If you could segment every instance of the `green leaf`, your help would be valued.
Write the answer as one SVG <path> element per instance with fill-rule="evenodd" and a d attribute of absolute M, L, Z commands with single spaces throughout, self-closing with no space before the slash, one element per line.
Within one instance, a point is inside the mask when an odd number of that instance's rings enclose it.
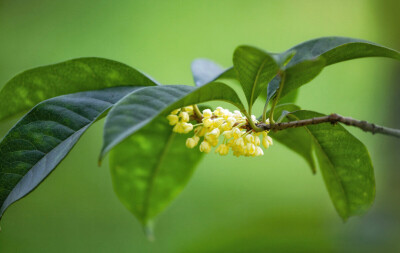
<path fill-rule="evenodd" d="M 191 68 L 194 80 L 196 86 L 201 86 L 205 84 L 213 81 L 218 78 L 221 74 L 225 72 L 223 68 L 219 65 L 211 60 L 199 58 L 194 60 L 191 65 Z"/>
<path fill-rule="evenodd" d="M 322 71 L 325 66 L 325 58 L 317 58 L 313 60 L 306 60 L 285 70 L 285 83 L 284 83 L 280 98 L 284 97 L 291 92 L 297 89 L 301 86 L 311 81 Z"/>
<path fill-rule="evenodd" d="M 400 53 L 392 49 L 367 41 L 358 39 L 342 37 L 323 37 L 302 43 L 280 54 L 282 58 L 291 52 L 295 51 L 296 53 L 287 65 L 287 66 L 282 69 L 286 72 L 286 80 L 281 95 L 282 98 L 293 90 L 298 88 L 314 79 L 322 70 L 323 68 L 332 64 L 353 59 L 367 57 L 385 57 L 400 60 Z M 272 97 L 275 93 L 277 86 L 275 89 L 271 89 L 268 96 Z"/>
<path fill-rule="evenodd" d="M 115 147 L 110 153 L 110 166 L 113 184 L 116 193 L 120 200 L 128 210 L 134 214 L 145 227 L 152 224 L 153 219 L 166 208 L 173 199 L 181 192 L 193 173 L 196 166 L 203 154 L 196 149 L 188 149 L 185 145 L 186 138 L 191 137 L 187 135 L 177 134 L 171 131 L 172 127 L 168 123 L 164 116 L 159 116 L 154 121 L 126 139 Z"/>
<path fill-rule="evenodd" d="M 119 86 L 152 86 L 157 84 L 157 83 L 138 71 L 124 64 L 115 61 L 99 58 L 80 58 L 56 64 L 35 68 L 24 72 L 16 76 L 7 83 L 5 85 L 0 92 L 0 121 L 19 113 L 27 111 L 40 102 L 53 97 L 83 91 L 95 90 Z"/>
<path fill-rule="evenodd" d="M 82 135 L 90 126 L 94 122 L 115 103 L 124 96 L 133 91 L 139 89 L 132 87 L 116 87 L 107 89 L 95 91 L 84 92 L 57 97 L 42 102 L 36 106 L 15 125 L 6 135 L 0 144 L 0 218 L 8 206 L 26 195 L 37 187 L 65 157 Z"/>
<path fill-rule="evenodd" d="M 299 89 L 297 89 L 292 91 L 282 99 L 279 100 L 278 104 L 294 103 L 296 102 L 299 95 Z"/>
<path fill-rule="evenodd" d="M 290 62 L 288 63 L 287 68 L 291 67 L 306 60 L 311 60 L 321 56 L 325 59 L 326 63 L 324 64 L 327 66 L 336 63 L 348 60 L 365 57 L 385 57 L 400 60 L 400 53 L 397 51 L 366 40 L 344 37 L 336 37 L 324 37 L 311 40 L 301 43 L 286 51 L 287 52 L 294 50 L 296 53 Z"/>
<path fill-rule="evenodd" d="M 247 46 L 239 46 L 235 51 L 233 57 L 233 62 L 235 71 L 236 71 L 244 92 L 249 106 L 249 112 L 253 104 L 260 94 L 268 85 L 268 84 L 274 77 L 277 73 L 279 69 L 277 64 L 273 56 L 263 51 L 253 47 Z"/>
<path fill-rule="evenodd" d="M 197 88 L 183 85 L 169 85 L 153 87 L 147 87 L 143 88 L 138 91 L 128 95 L 114 106 L 108 115 L 105 123 L 104 130 L 103 147 L 101 152 L 100 159 L 115 146 L 162 114 L 168 113 L 174 109 L 189 105 L 215 100 L 219 100 L 231 103 L 236 106 L 241 110 L 244 110 L 242 103 L 234 90 L 225 84 L 217 82 L 212 82 Z"/>
<path fill-rule="evenodd" d="M 276 132 L 272 131 L 269 134 L 272 138 L 285 146 L 304 158 L 307 163 L 310 167 L 312 172 L 315 174 L 316 170 L 316 167 L 312 152 L 313 150 L 312 146 L 313 140 L 306 130 L 307 129 L 301 128 L 291 128 Z M 283 115 L 288 115 L 284 112 L 295 112 L 301 109 L 297 105 L 289 104 L 283 104 L 276 106 L 274 113 L 274 118 L 279 118 Z M 288 120 L 282 120 L 285 122 Z"/>
<path fill-rule="evenodd" d="M 373 203 L 375 195 L 375 183 L 373 167 L 369 154 L 364 144 L 348 132 L 345 128 L 340 125 L 333 125 L 329 123 L 322 123 L 324 124 L 310 125 L 304 127 L 313 138 L 320 168 L 327 188 L 334 205 L 337 211 L 344 221 L 351 216 L 363 214 Z M 308 119 L 325 115 L 310 111 L 298 111 L 289 115 L 290 120 Z"/>

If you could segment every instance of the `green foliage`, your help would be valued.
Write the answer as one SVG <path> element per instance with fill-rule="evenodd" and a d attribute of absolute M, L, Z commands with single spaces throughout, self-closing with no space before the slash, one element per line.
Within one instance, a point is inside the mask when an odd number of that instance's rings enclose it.
<path fill-rule="evenodd" d="M 363 214 L 372 204 L 375 196 L 375 181 L 372 163 L 368 152 L 365 146 L 356 138 L 340 125 L 333 125 L 329 123 L 323 123 L 316 125 L 310 125 L 305 127 L 315 143 L 315 147 L 320 169 L 322 173 L 328 191 L 335 207 L 340 216 L 345 220 L 351 216 Z M 288 116 L 291 120 L 306 119 L 323 116 L 323 114 L 310 111 L 297 111 Z"/>
<path fill-rule="evenodd" d="M 138 91 L 128 95 L 113 107 L 106 120 L 104 131 L 104 141 L 100 159 L 116 145 L 149 123 L 160 115 L 168 113 L 174 109 L 189 105 L 215 100 L 225 101 L 233 104 L 240 109 L 243 109 L 241 102 L 234 90 L 225 84 L 216 82 L 207 84 L 197 88 L 189 86 L 179 85 L 173 85 L 153 87 L 146 87 Z"/>
<path fill-rule="evenodd" d="M 305 42 L 297 45 L 286 51 L 295 51 L 296 53 L 292 60 L 288 63 L 287 68 L 288 68 L 306 60 L 310 60 L 322 56 L 326 61 L 326 66 L 336 63 L 353 59 L 365 57 L 385 57 L 400 60 L 400 53 L 394 50 L 369 41 L 359 39 L 343 37 L 324 37 L 311 40 Z"/>
<path fill-rule="evenodd" d="M 311 81 L 322 71 L 325 66 L 325 58 L 319 57 L 312 60 L 306 60 L 285 70 L 285 82 L 281 92 L 280 98 L 284 98 L 288 94 L 298 89 L 302 85 L 307 83 Z M 275 93 L 277 88 L 279 88 L 280 79 L 281 78 L 277 77 L 278 81 L 278 85 L 267 95 L 270 99 Z"/>
<path fill-rule="evenodd" d="M 225 70 L 213 62 L 205 59 L 198 59 L 192 63 L 193 78 L 197 87 L 181 85 L 160 85 L 135 69 L 118 62 L 97 58 L 82 58 L 30 70 L 18 75 L 6 84 L 0 92 L 0 121 L 32 108 L 7 134 L 0 143 L 0 217 L 9 205 L 26 195 L 39 185 L 64 158 L 91 124 L 106 114 L 111 107 L 104 128 L 104 139 L 100 160 L 110 151 L 110 167 L 114 188 L 120 200 L 139 220 L 143 225 L 148 226 L 182 190 L 188 181 L 201 157 L 200 151 L 185 148 L 186 136 L 173 133 L 164 116 L 176 108 L 216 100 L 227 102 L 234 105 L 247 116 L 251 113 L 253 103 L 259 96 L 266 99 L 266 109 L 272 99 L 273 105 L 269 112 L 277 122 L 286 122 L 323 116 L 316 112 L 300 110 L 299 106 L 292 104 L 298 93 L 298 88 L 314 79 L 326 66 L 355 58 L 380 56 L 400 60 L 400 52 L 363 40 L 339 37 L 326 37 L 305 42 L 279 54 L 269 53 L 250 46 L 239 46 L 233 54 L 233 67 Z M 375 195 L 375 187 L 372 163 L 365 146 L 341 126 L 324 123 L 269 132 L 274 139 L 303 157 L 315 174 L 313 151 L 315 149 L 322 174 L 330 196 L 337 211 L 344 220 L 351 216 L 361 214 L 371 206 Z M 247 111 L 234 90 L 218 79 L 238 79 L 247 100 Z M 248 116 L 249 125 L 258 131 L 261 127 L 254 125 Z"/>
<path fill-rule="evenodd" d="M 124 64 L 115 61 L 99 58 L 79 58 L 47 66 L 40 67 L 28 70 L 16 76 L 6 83 L 0 92 L 0 101 L 5 101 L 0 104 L 0 121 L 19 113 L 27 111 L 43 100 L 62 95 L 77 92 L 95 90 L 119 86 L 152 86 L 157 84 L 138 71 Z"/>
<path fill-rule="evenodd" d="M 247 46 L 239 46 L 235 51 L 233 56 L 233 60 L 234 68 L 236 71 L 246 97 L 248 104 L 250 114 L 252 105 L 264 89 L 267 88 L 268 83 L 274 78 L 278 71 L 278 66 L 273 57 L 273 56 L 259 49 L 253 47 Z"/>
<path fill-rule="evenodd" d="M 274 140 L 276 140 L 299 155 L 304 158 L 314 174 L 316 173 L 316 167 L 312 152 L 313 152 L 312 144 L 313 140 L 306 130 L 307 129 L 301 128 L 290 128 L 283 131 L 271 132 L 270 135 Z M 287 122 L 289 120 L 285 116 L 290 112 L 294 112 L 300 110 L 300 107 L 293 104 L 283 104 L 277 106 L 274 113 L 274 118 L 279 118 L 283 117 L 283 122 Z"/>
<path fill-rule="evenodd" d="M 190 178 L 198 162 L 203 154 L 196 149 L 189 149 L 185 147 L 186 136 L 172 132 L 165 117 L 162 116 L 157 118 L 150 124 L 141 129 L 136 133 L 117 145 L 110 153 L 110 166 L 114 189 L 117 195 L 126 208 L 132 212 L 144 226 L 151 225 L 151 220 L 163 210 L 182 190 Z"/>
<path fill-rule="evenodd" d="M 296 89 L 314 79 L 322 70 L 326 66 L 336 63 L 348 60 L 365 57 L 385 57 L 400 60 L 400 53 L 396 51 L 379 45 L 374 43 L 363 40 L 343 37 L 323 37 L 302 43 L 280 54 L 283 57 L 291 52 L 295 52 L 295 54 L 283 69 L 287 74 L 287 79 L 282 90 L 281 99 L 292 90 Z M 274 96 L 279 85 L 277 85 L 267 93 L 269 98 Z"/>
<path fill-rule="evenodd" d="M 106 111 L 116 102 L 125 95 L 138 88 L 130 87 L 117 87 L 101 90 L 84 92 L 62 96 L 44 101 L 36 106 L 26 115 L 9 131 L 0 144 L 0 218 L 7 207 L 30 192 L 41 183 L 64 158 L 73 147 L 85 131 Z"/>
<path fill-rule="evenodd" d="M 191 69 L 195 85 L 197 86 L 201 86 L 208 83 L 213 81 L 219 78 L 221 74 L 225 73 L 225 72 L 221 66 L 210 60 L 206 59 L 199 58 L 194 60 L 191 65 Z M 227 77 L 229 76 L 225 76 L 225 78 Z"/>

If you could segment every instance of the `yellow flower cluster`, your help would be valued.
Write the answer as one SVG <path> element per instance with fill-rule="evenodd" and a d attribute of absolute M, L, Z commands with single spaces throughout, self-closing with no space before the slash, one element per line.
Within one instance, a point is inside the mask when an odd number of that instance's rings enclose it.
<path fill-rule="evenodd" d="M 173 131 L 179 133 L 188 133 L 194 129 L 194 136 L 187 139 L 186 144 L 187 148 L 193 148 L 197 146 L 201 137 L 204 137 L 199 147 L 200 152 L 209 153 L 212 147 L 216 147 L 223 137 L 223 142 L 214 151 L 223 156 L 228 154 L 231 148 L 236 157 L 242 156 L 260 156 L 264 154 L 260 146 L 262 144 L 266 149 L 273 144 L 272 138 L 268 136 L 268 131 L 258 132 L 253 131 L 249 125 L 246 117 L 239 111 L 230 112 L 229 110 L 218 107 L 213 112 L 209 109 L 203 110 L 201 119 L 197 118 L 199 124 L 193 125 L 188 121 L 196 119 L 192 106 L 174 110 L 167 117 L 170 125 L 174 125 Z M 258 123 L 255 116 L 251 115 L 253 122 Z M 262 135 L 262 141 L 259 139 Z"/>

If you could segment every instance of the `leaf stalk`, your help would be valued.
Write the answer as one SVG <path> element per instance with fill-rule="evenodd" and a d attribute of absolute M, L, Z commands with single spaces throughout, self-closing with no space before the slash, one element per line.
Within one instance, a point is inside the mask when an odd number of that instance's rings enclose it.
<path fill-rule="evenodd" d="M 284 86 L 285 80 L 285 76 L 286 76 L 285 72 L 281 72 L 281 80 L 277 93 L 276 97 L 274 98 L 272 106 L 270 111 L 269 118 L 270 124 L 274 124 L 275 122 L 273 118 L 274 110 L 280 98 L 280 96 L 282 92 Z M 265 122 L 266 112 L 268 104 L 266 104 L 264 108 L 263 117 L 263 122 Z"/>

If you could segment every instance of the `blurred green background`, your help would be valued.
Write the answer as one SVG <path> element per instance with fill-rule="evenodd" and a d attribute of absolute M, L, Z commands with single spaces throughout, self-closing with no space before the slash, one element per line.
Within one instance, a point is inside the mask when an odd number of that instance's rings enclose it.
<path fill-rule="evenodd" d="M 138 222 L 119 202 L 112 189 L 107 163 L 99 169 L 96 163 L 101 144 L 102 121 L 91 128 L 69 155 L 46 181 L 26 198 L 9 208 L 1 222 L 0 252 L 260 252 L 400 252 L 400 199 L 398 141 L 384 136 L 373 136 L 355 129 L 348 129 L 366 143 L 375 166 L 377 186 L 376 203 L 366 215 L 342 222 L 331 204 L 320 174 L 313 176 L 304 160 L 277 143 L 260 158 L 218 157 L 212 154 L 205 157 L 185 190 L 158 219 L 155 243 L 147 241 Z M 227 67 L 232 65 L 232 52 L 239 44 L 250 44 L 274 52 L 282 51 L 300 42 L 317 37 L 337 35 L 367 39 L 400 50 L 399 18 L 400 4 L 399 0 L 373 1 L 362 0 L 310 1 L 252 1 L 188 1 L 110 1 L 0 0 L 0 86 L 22 70 L 84 56 L 98 56 L 120 61 L 146 72 L 164 84 L 193 84 L 189 64 L 197 57 L 208 57 Z M 391 60 L 370 58 L 356 60 L 331 66 L 312 82 L 302 88 L 298 101 L 302 108 L 328 113 L 333 112 L 390 126 L 400 128 L 399 111 L 399 64 Z M 12 122 L 0 124 L 0 135 L 4 135 Z"/>

